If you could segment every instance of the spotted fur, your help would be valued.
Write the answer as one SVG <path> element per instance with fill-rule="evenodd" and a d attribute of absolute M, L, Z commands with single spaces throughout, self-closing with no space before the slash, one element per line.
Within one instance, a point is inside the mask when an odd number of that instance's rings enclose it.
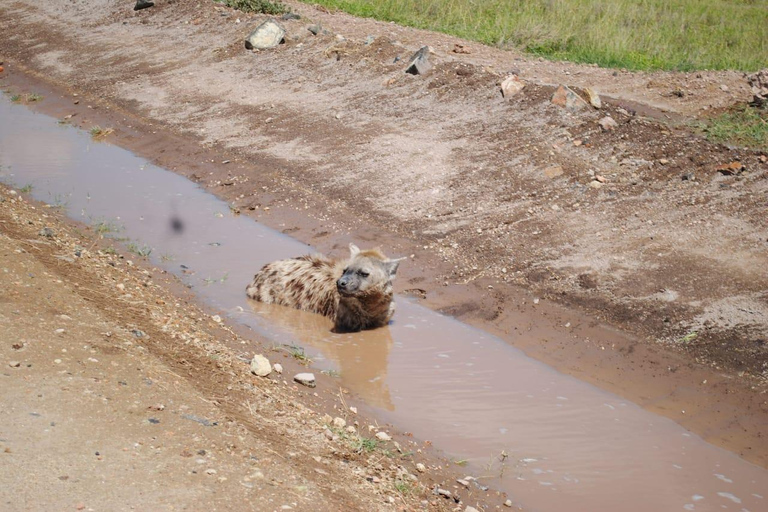
<path fill-rule="evenodd" d="M 324 315 L 334 320 L 336 332 L 352 332 L 379 327 L 387 324 L 394 314 L 393 289 L 392 285 L 400 260 L 390 260 L 377 249 L 362 251 L 354 244 L 350 244 L 351 258 L 342 260 L 333 260 L 321 255 L 313 255 L 278 261 L 267 264 L 255 275 L 253 281 L 246 288 L 247 297 L 263 302 L 283 305 Z"/>

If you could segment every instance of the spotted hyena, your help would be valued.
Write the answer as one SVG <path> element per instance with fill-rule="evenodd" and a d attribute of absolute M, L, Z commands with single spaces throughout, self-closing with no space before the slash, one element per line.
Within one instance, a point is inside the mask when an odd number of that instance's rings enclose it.
<path fill-rule="evenodd" d="M 311 255 L 269 263 L 262 268 L 246 288 L 247 297 L 263 302 L 283 305 L 321 314 L 333 319 L 335 323 L 334 330 L 338 332 L 353 332 L 386 325 L 393 315 L 395 308 L 392 284 L 401 259 L 389 259 L 377 249 L 362 251 L 354 244 L 350 244 L 351 255 L 349 259 L 333 260 L 321 255 Z"/>

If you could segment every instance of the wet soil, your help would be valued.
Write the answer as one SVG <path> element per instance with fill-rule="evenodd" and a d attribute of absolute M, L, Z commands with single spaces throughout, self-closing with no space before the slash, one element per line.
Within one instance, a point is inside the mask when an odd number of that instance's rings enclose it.
<path fill-rule="evenodd" d="M 767 167 L 756 152 L 710 144 L 691 132 L 688 125 L 709 112 L 750 98 L 740 73 L 627 73 L 562 63 L 546 63 L 468 43 L 470 55 L 451 53 L 455 39 L 290 4 L 304 18 L 286 22 L 287 43 L 272 52 L 246 52 L 241 40 L 259 19 L 206 2 L 172 1 L 135 14 L 120 1 L 16 3 L 1 6 L 3 85 L 14 92 L 43 94 L 38 107 L 87 129 L 97 124 L 114 128 L 112 139 L 198 182 L 229 201 L 232 207 L 329 253 L 352 241 L 379 244 L 393 254 L 414 255 L 403 267 L 399 289 L 420 297 L 429 306 L 496 333 L 547 363 L 633 400 L 766 467 L 768 456 L 763 430 L 768 413 L 765 397 L 768 323 L 767 227 L 764 215 Z M 594 88 L 604 95 L 604 108 L 571 113 L 548 103 L 557 83 Z M 563 321 L 561 334 L 578 328 L 577 343 L 567 336 L 520 337 L 518 330 L 535 330 L 538 318 L 570 317 L 561 305 L 581 313 L 582 322 Z M 436 67 L 423 78 L 404 74 L 401 61 L 424 42 L 434 46 Z M 498 82 L 512 70 L 528 83 L 523 93 L 505 101 L 498 92 Z M 588 336 L 599 321 L 636 336 Z M 746 166 L 740 175 L 722 175 L 715 167 L 737 160 Z M 604 133 L 595 121 L 609 113 L 620 126 Z M 305 29 L 310 22 L 320 22 L 333 33 L 314 37 Z M 369 33 L 377 38 L 371 45 L 362 42 Z"/>

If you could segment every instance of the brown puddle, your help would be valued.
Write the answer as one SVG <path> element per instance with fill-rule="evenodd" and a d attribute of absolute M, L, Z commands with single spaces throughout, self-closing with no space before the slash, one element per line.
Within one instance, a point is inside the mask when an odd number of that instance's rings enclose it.
<path fill-rule="evenodd" d="M 256 270 L 267 261 L 311 252 L 311 248 L 248 219 L 231 214 L 227 205 L 186 179 L 156 167 L 120 148 L 92 141 L 87 133 L 56 125 L 56 121 L 0 99 L 0 180 L 22 187 L 30 183 L 34 198 L 63 206 L 72 217 L 99 226 L 104 235 L 123 239 L 138 252 L 147 252 L 155 264 L 179 275 L 202 299 L 256 330 L 268 343 L 303 346 L 317 368 L 337 371 L 343 384 L 379 410 L 380 416 L 423 439 L 428 439 L 453 458 L 467 461 L 466 474 L 480 478 L 480 483 L 505 490 L 527 510 L 621 510 L 625 511 L 674 510 L 768 510 L 764 495 L 768 486 L 768 472 L 700 439 L 672 421 L 645 411 L 632 403 L 556 371 L 490 335 L 401 298 L 395 320 L 388 328 L 356 334 L 332 334 L 329 321 L 316 315 L 249 302 L 243 289 Z"/>

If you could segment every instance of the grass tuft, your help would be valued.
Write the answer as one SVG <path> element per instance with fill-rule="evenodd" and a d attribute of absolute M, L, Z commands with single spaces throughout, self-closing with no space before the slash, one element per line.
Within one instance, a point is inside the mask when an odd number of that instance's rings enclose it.
<path fill-rule="evenodd" d="M 221 2 L 229 7 L 245 12 L 250 12 L 274 15 L 285 14 L 289 9 L 279 0 L 274 1 L 266 0 L 221 0 Z"/>
<path fill-rule="evenodd" d="M 704 124 L 700 126 L 709 140 L 733 146 L 743 146 L 759 150 L 768 151 L 768 106 L 760 107 L 753 107 L 749 105 L 741 105 L 727 112 L 711 118 Z"/>
<path fill-rule="evenodd" d="M 352 14 L 450 34 L 489 45 L 516 49 L 553 59 L 596 64 L 601 66 L 639 70 L 667 70 L 730 69 L 753 71 L 762 68 L 768 60 L 768 13 L 764 0 L 595 0 L 412 0 L 303 0 L 334 10 L 341 10 Z"/>
<path fill-rule="evenodd" d="M 89 132 L 92 138 L 96 139 L 100 139 L 104 138 L 115 131 L 111 128 L 103 128 L 97 125 L 91 128 Z"/>

